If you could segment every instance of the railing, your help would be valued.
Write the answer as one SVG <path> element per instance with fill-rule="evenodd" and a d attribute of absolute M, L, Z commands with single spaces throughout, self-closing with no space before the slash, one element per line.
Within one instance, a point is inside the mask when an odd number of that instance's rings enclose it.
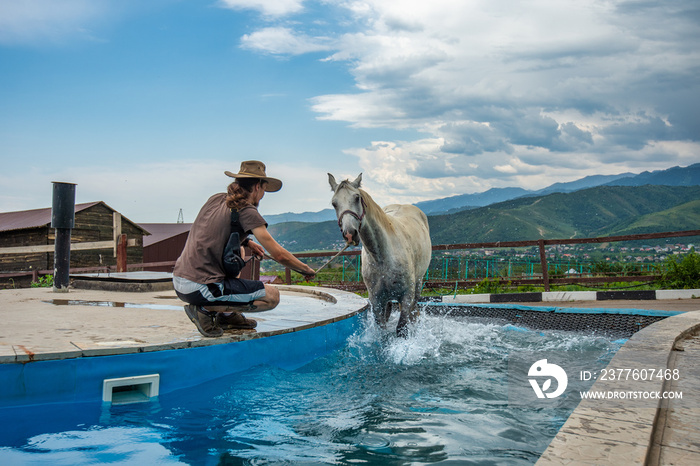
<path fill-rule="evenodd" d="M 125 271 L 118 265 L 103 265 L 99 266 L 70 268 L 70 274 L 89 273 L 111 273 Z M 31 271 L 0 273 L 0 278 L 7 278 L 32 277 L 32 281 L 38 281 L 39 276 L 54 274 L 54 269 L 36 269 Z M 125 270 L 141 270 L 152 267 L 173 267 L 176 261 L 164 261 L 162 262 L 127 264 Z"/>
<path fill-rule="evenodd" d="M 106 249 L 113 249 L 116 260 L 116 264 L 112 266 L 102 266 L 92 267 L 70 268 L 68 273 L 107 272 L 111 271 L 124 272 L 131 268 L 142 268 L 143 264 L 127 265 L 127 247 L 138 246 L 135 238 L 127 239 L 127 235 L 121 233 L 121 215 L 114 212 L 115 233 L 114 240 L 85 242 L 72 242 L 68 244 L 70 251 L 80 251 Z M 22 254 L 45 253 L 56 253 L 56 244 L 39 245 L 10 247 L 0 248 L 0 254 Z M 32 282 L 37 282 L 40 275 L 55 275 L 55 269 L 36 269 L 31 271 L 19 272 L 0 273 L 0 279 L 11 279 L 32 276 Z"/>
<path fill-rule="evenodd" d="M 653 281 L 659 277 L 655 275 L 645 275 L 637 274 L 625 276 L 582 276 L 578 274 L 557 278 L 549 276 L 550 265 L 547 260 L 546 247 L 556 245 L 593 244 L 682 237 L 700 236 L 700 230 L 681 231 L 591 238 L 561 239 L 545 239 L 522 241 L 468 243 L 445 245 L 436 245 L 432 247 L 433 252 L 479 249 L 538 247 L 539 254 L 540 273 L 538 277 L 506 277 L 512 285 L 543 285 L 546 291 L 550 291 L 550 284 L 577 284 L 632 281 Z M 342 279 L 339 283 L 320 283 L 324 285 L 347 289 L 360 290 L 364 288 L 360 275 L 360 250 L 352 250 L 339 253 L 340 258 L 353 258 L 353 263 L 348 265 L 347 274 L 344 268 Z M 428 276 L 426 282 L 427 287 L 463 287 L 474 286 L 484 279 L 479 277 L 460 279 L 436 279 Z M 151 262 L 150 263 L 126 264 L 126 270 L 141 270 L 153 267 L 173 267 L 176 261 Z M 112 272 L 125 269 L 115 266 L 71 268 L 69 273 Z M 34 270 L 36 271 L 0 274 L 0 278 L 31 276 L 35 282 L 39 275 L 53 274 L 53 270 Z M 336 250 L 310 253 L 294 253 L 296 257 L 302 259 L 326 258 L 336 255 Z M 260 263 L 256 260 L 250 262 L 252 268 L 247 274 L 249 278 L 259 278 Z M 291 270 L 285 267 L 285 283 L 292 284 Z"/>
<path fill-rule="evenodd" d="M 567 277 L 557 278 L 550 277 L 546 251 L 546 246 L 585 244 L 595 244 L 630 241 L 683 237 L 700 236 L 700 230 L 681 231 L 615 236 L 588 238 L 554 239 L 542 239 L 536 240 L 451 244 L 452 245 L 436 245 L 432 247 L 433 252 L 475 249 L 486 249 L 532 247 L 538 247 L 541 278 L 508 277 L 508 281 L 515 285 L 543 285 L 546 291 L 550 291 L 551 284 L 576 284 L 635 281 L 652 281 L 658 278 L 658 275 L 602 276 L 590 277 L 572 275 Z M 473 286 L 479 283 L 484 278 L 457 280 L 436 280 L 427 276 L 426 287 L 462 287 Z M 299 258 L 316 258 L 333 256 L 337 252 L 317 252 L 315 253 L 298 253 L 294 255 Z M 334 286 L 355 290 L 365 288 L 358 278 L 357 283 L 344 281 Z M 341 252 L 340 256 L 360 256 L 359 250 Z M 285 272 L 285 280 L 287 284 L 291 284 L 291 271 L 286 267 Z M 358 257 L 355 268 L 359 272 L 360 266 Z"/>

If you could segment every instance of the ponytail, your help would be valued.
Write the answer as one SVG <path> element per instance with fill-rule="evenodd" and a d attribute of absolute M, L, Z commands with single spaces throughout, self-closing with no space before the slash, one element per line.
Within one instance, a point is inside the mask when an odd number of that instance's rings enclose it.
<path fill-rule="evenodd" d="M 262 179 L 250 178 L 238 178 L 227 187 L 227 194 L 226 203 L 228 207 L 235 210 L 239 210 L 247 205 L 251 205 L 249 198 L 254 186 L 262 182 Z"/>

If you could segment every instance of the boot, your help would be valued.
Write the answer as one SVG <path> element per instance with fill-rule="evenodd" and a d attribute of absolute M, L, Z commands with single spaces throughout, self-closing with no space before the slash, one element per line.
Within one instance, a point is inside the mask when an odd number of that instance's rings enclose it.
<path fill-rule="evenodd" d="M 215 321 L 219 327 L 224 330 L 247 329 L 253 329 L 257 326 L 257 322 L 254 320 L 245 318 L 242 314 L 235 312 L 228 313 L 218 312 Z"/>
<path fill-rule="evenodd" d="M 216 324 L 215 313 L 208 312 L 200 306 L 190 305 L 185 305 L 185 311 L 190 320 L 194 323 L 201 334 L 206 337 L 219 337 L 223 335 L 223 329 Z"/>

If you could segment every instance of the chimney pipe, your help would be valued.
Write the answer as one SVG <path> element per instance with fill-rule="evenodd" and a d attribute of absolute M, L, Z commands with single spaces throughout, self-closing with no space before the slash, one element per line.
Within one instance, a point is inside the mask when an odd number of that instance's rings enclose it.
<path fill-rule="evenodd" d="M 55 228 L 54 255 L 54 281 L 53 288 L 54 292 L 68 292 L 69 280 L 70 258 L 70 249 L 71 231 L 74 227 L 75 213 L 75 184 L 71 183 L 57 182 L 53 182 L 53 197 L 51 223 L 51 227 Z"/>

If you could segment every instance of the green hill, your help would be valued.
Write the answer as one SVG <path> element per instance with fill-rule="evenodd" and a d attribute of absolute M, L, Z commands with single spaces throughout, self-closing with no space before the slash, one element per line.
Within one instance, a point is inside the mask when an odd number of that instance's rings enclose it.
<path fill-rule="evenodd" d="M 700 200 L 696 200 L 665 210 L 645 215 L 632 221 L 627 225 L 620 225 L 617 234 L 623 235 L 644 233 L 652 231 L 665 231 L 670 228 L 675 231 L 699 229 L 698 225 L 700 217 Z"/>
<path fill-rule="evenodd" d="M 543 238 L 558 238 L 591 237 L 624 234 L 640 233 L 694 229 L 700 229 L 700 216 L 689 208 L 675 215 L 670 215 L 680 206 L 700 199 L 700 186 L 684 187 L 647 185 L 639 187 L 611 186 L 602 186 L 565 194 L 559 193 L 533 198 L 522 198 L 452 215 L 429 217 L 433 244 L 529 240 Z M 649 220 L 645 223 L 639 223 L 645 218 Z M 677 222 L 682 216 L 684 221 Z"/>
<path fill-rule="evenodd" d="M 520 198 L 448 215 L 429 216 L 432 243 L 437 244 L 508 241 L 560 238 L 589 237 L 696 229 L 700 229 L 700 186 L 647 186 L 600 186 L 571 193 L 555 193 L 544 196 Z M 335 221 L 316 223 L 289 222 L 269 226 L 271 233 L 282 245 L 292 251 L 325 250 L 339 249 L 344 243 Z"/>
<path fill-rule="evenodd" d="M 341 249 L 345 243 L 340 232 L 336 221 L 328 221 L 326 222 L 313 223 L 307 222 L 287 222 L 270 225 L 269 230 L 273 237 L 284 247 L 293 252 Z"/>

